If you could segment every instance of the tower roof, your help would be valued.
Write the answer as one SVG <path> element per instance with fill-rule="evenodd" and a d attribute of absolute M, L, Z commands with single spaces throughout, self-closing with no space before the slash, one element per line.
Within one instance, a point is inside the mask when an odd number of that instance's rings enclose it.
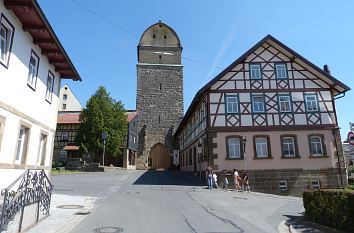
<path fill-rule="evenodd" d="M 139 42 L 139 46 L 154 46 L 173 47 L 181 47 L 181 45 L 180 40 L 176 32 L 170 27 L 166 24 L 160 21 L 157 23 L 152 25 L 145 30 L 142 35 Z"/>

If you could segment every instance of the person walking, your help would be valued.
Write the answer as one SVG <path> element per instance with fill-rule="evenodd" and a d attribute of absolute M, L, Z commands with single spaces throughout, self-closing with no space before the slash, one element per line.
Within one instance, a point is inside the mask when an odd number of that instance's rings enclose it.
<path fill-rule="evenodd" d="M 247 171 L 245 171 L 243 177 L 243 182 L 244 190 L 248 192 L 248 193 L 250 192 L 249 181 L 249 177 Z"/>
<path fill-rule="evenodd" d="M 209 190 L 210 189 L 214 188 L 213 187 L 212 182 L 213 175 L 213 171 L 211 167 L 209 165 L 206 169 L 206 177 Z"/>
<path fill-rule="evenodd" d="M 213 187 L 215 184 L 216 189 L 219 189 L 217 182 L 217 176 L 215 172 L 213 172 Z"/>
<path fill-rule="evenodd" d="M 224 180 L 223 185 L 223 189 L 229 190 L 228 189 L 228 182 L 229 184 L 227 177 L 227 173 L 225 169 L 223 172 Z"/>
<path fill-rule="evenodd" d="M 240 178 L 237 170 L 235 169 L 233 169 L 233 175 L 234 181 L 235 191 L 240 191 L 239 180 Z"/>

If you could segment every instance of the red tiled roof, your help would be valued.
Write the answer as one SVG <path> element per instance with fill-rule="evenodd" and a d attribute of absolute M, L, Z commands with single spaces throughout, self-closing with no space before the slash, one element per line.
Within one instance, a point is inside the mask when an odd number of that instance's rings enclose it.
<path fill-rule="evenodd" d="M 78 113 L 73 113 L 69 114 L 59 114 L 58 117 L 57 123 L 60 124 L 80 124 L 80 122 L 79 118 L 80 114 Z"/>
<path fill-rule="evenodd" d="M 134 119 L 137 114 L 136 112 L 132 112 L 130 113 L 126 113 L 127 115 L 127 121 L 128 123 Z"/>
<path fill-rule="evenodd" d="M 66 114 L 58 114 L 57 124 L 80 124 L 80 118 L 79 120 L 80 113 L 68 113 Z M 137 114 L 136 112 L 127 112 L 126 114 L 128 123 L 134 119 Z"/>
<path fill-rule="evenodd" d="M 68 145 L 64 147 L 63 150 L 70 151 L 72 151 L 79 150 L 79 146 L 71 146 L 73 145 L 70 146 Z"/>

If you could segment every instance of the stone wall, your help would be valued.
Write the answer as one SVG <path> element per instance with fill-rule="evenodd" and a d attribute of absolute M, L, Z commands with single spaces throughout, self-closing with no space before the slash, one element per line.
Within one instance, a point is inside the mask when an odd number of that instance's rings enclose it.
<path fill-rule="evenodd" d="M 252 191 L 276 194 L 281 195 L 287 195 L 300 196 L 305 188 L 311 188 L 311 182 L 319 180 L 321 188 L 332 187 L 340 186 L 341 184 L 338 168 L 330 168 L 328 169 L 309 170 L 299 169 L 279 169 L 257 170 L 252 170 L 248 171 L 249 177 L 249 184 Z M 232 171 L 228 171 L 226 172 L 229 182 L 228 188 L 234 188 L 232 173 Z M 217 171 L 218 177 L 219 186 L 222 187 L 223 182 L 225 174 L 226 173 L 218 172 Z M 281 190 L 279 187 L 279 181 L 287 181 L 288 190 Z M 243 173 L 239 171 L 240 176 Z"/>
<path fill-rule="evenodd" d="M 147 169 L 147 160 L 150 150 L 155 144 L 160 143 L 164 145 L 172 152 L 174 143 L 173 138 L 174 131 L 177 127 L 183 115 L 183 66 L 158 65 L 138 64 L 137 67 L 138 85 L 137 92 L 137 111 L 139 115 L 138 130 L 138 148 L 137 169 Z"/>

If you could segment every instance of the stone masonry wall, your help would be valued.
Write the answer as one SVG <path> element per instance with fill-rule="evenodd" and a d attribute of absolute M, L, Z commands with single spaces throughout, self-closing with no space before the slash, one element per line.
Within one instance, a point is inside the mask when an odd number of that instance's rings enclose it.
<path fill-rule="evenodd" d="M 305 188 L 311 188 L 311 182 L 319 180 L 320 182 L 321 188 L 341 186 L 341 183 L 338 168 L 330 168 L 328 169 L 309 170 L 299 169 L 280 169 L 258 170 L 248 170 L 249 178 L 249 183 L 251 191 L 269 193 L 283 195 L 288 195 L 301 196 L 301 195 Z M 229 182 L 228 188 L 234 188 L 232 173 L 232 171 L 228 171 L 226 172 Z M 222 187 L 225 174 L 221 172 L 217 172 L 218 176 L 219 187 Z M 288 189 L 286 190 L 280 190 L 279 185 L 279 181 L 287 181 Z M 239 171 L 240 176 L 243 173 Z"/>
<path fill-rule="evenodd" d="M 179 123 L 183 115 L 183 66 L 181 66 L 137 64 L 137 71 L 138 82 L 137 93 L 137 111 L 139 115 L 138 130 L 138 148 L 137 169 L 147 169 L 147 160 L 150 150 L 155 144 L 160 143 L 166 146 L 172 154 L 173 146 L 173 134 Z"/>

